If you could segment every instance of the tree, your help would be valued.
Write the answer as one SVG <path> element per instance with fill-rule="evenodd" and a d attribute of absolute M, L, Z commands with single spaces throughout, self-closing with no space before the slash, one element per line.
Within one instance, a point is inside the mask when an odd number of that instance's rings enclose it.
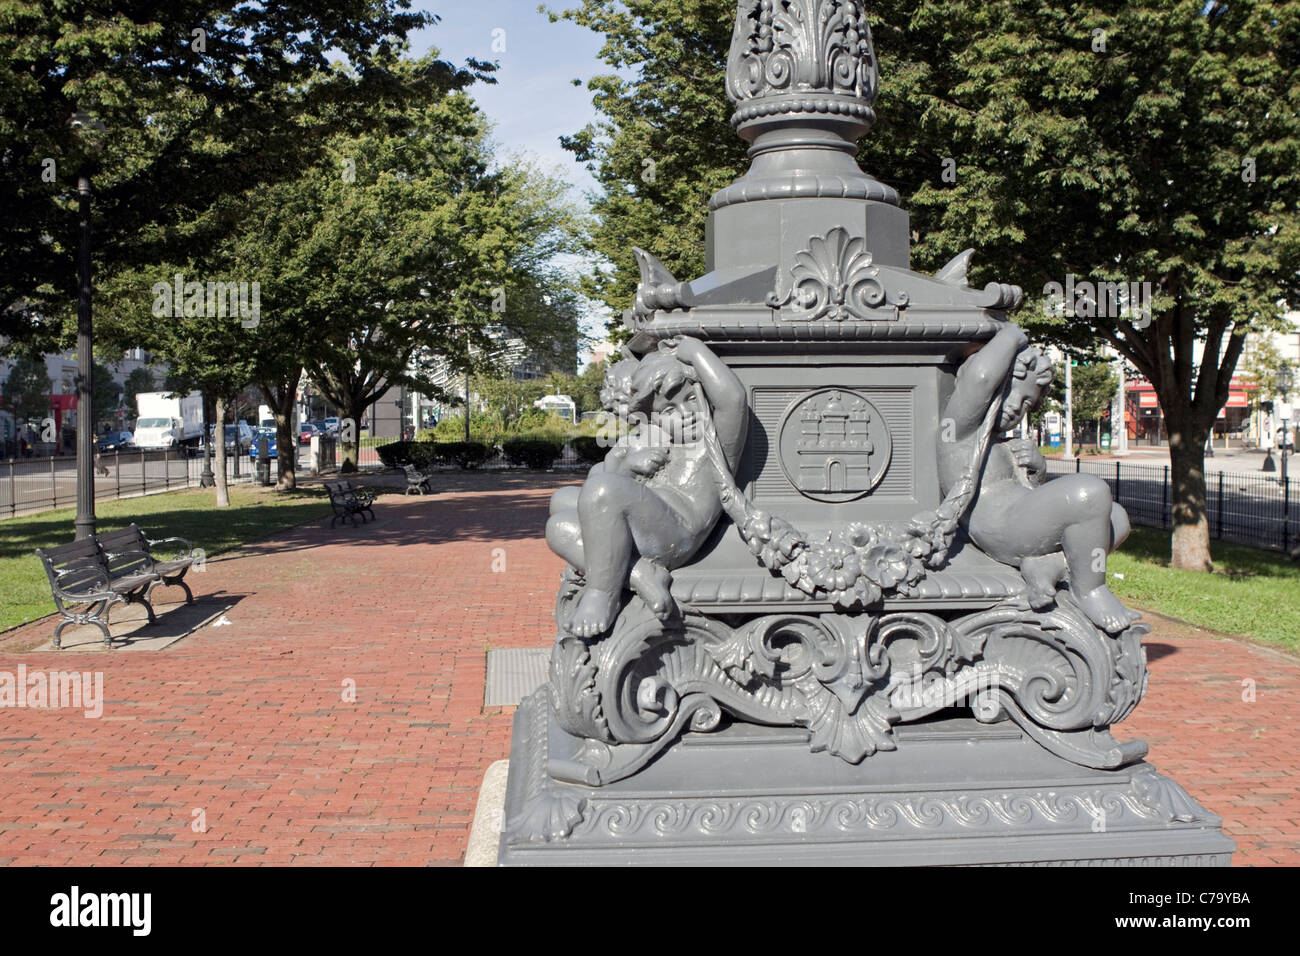
<path fill-rule="evenodd" d="M 391 95 L 402 86 L 389 71 L 409 33 L 436 20 L 426 13 L 408 12 L 406 0 L 287 0 L 271 5 L 215 0 L 148 0 L 114 7 L 89 0 L 64 0 L 57 4 L 12 0 L 0 6 L 0 180 L 0 261 L 0 337 L 52 349 L 63 331 L 59 321 L 75 301 L 77 222 L 74 191 L 80 171 L 95 174 L 95 274 L 151 263 L 185 261 L 193 239 L 191 226 L 202 213 L 220 212 L 233 183 L 245 189 L 297 176 L 304 152 L 319 153 L 329 135 L 369 125 L 368 104 L 375 96 Z M 439 62 L 414 79 L 421 84 L 443 87 L 483 75 L 484 65 L 471 61 L 464 70 Z M 107 127 L 102 133 L 68 120 L 83 113 Z"/>
<path fill-rule="evenodd" d="M 603 386 L 608 362 L 603 360 L 598 362 L 592 362 L 577 376 L 576 385 L 571 396 L 577 404 L 579 414 L 601 410 L 600 392 Z"/>
<path fill-rule="evenodd" d="M 518 422 L 525 413 L 533 409 L 533 403 L 546 394 L 546 383 L 542 380 L 519 381 L 509 376 L 474 376 L 471 380 L 471 391 L 481 399 L 491 413 L 499 416 L 505 428 L 509 429 Z M 463 417 L 460 421 L 463 428 Z"/>
<path fill-rule="evenodd" d="M 564 184 L 519 165 L 494 167 L 483 119 L 469 96 L 455 90 L 434 97 L 373 103 L 370 110 L 387 118 L 382 131 L 333 139 L 325 161 L 307 168 L 300 177 L 248 195 L 239 220 L 216 255 L 233 270 L 260 283 L 266 320 L 249 342 L 254 358 L 252 373 L 285 430 L 301 368 L 352 427 L 343 432 L 344 469 L 355 468 L 357 424 L 368 406 L 390 386 L 406 384 L 426 394 L 441 394 L 434 377 L 440 357 L 464 368 L 495 352 L 503 335 L 533 346 L 553 340 L 573 323 L 563 307 L 564 290 L 548 263 L 570 245 L 572 214 L 562 202 Z M 394 68 L 398 74 L 426 69 L 419 63 Z M 287 442 L 280 442 L 282 470 Z"/>
<path fill-rule="evenodd" d="M 330 185 L 354 183 L 354 166 L 365 158 L 339 145 L 372 134 L 396 152 L 409 143 L 412 116 L 471 82 L 476 74 L 455 69 L 431 56 L 419 61 L 369 54 L 369 72 L 383 72 L 387 83 L 371 92 L 368 103 L 312 93 L 337 87 L 358 98 L 369 86 L 342 67 L 325 67 L 303 75 L 301 85 L 307 105 L 272 117 L 286 137 L 280 158 L 295 174 L 264 181 L 226 180 L 226 194 L 206 207 L 196 206 L 177 230 L 183 238 L 164 248 L 178 256 L 144 264 L 124 263 L 101 279 L 107 332 L 119 345 L 140 344 L 167 358 L 175 375 L 223 406 L 249 382 L 255 382 L 277 422 L 280 490 L 295 487 L 298 436 L 292 433 L 292 414 L 303 370 L 328 316 L 340 322 L 332 308 L 355 309 L 361 296 L 377 293 L 373 286 L 355 289 L 357 299 L 330 302 L 321 292 L 327 278 L 347 283 L 366 265 L 353 257 L 364 220 L 339 221 L 340 229 L 330 236 L 321 227 L 322 216 L 356 215 L 359 210 L 342 208 Z M 332 261 L 321 251 L 332 241 L 340 244 Z M 218 498 L 224 497 L 224 474 L 217 475 Z M 419 247 L 419 237 L 408 233 L 403 239 Z M 387 356 L 389 342 L 375 347 Z"/>
<path fill-rule="evenodd" d="M 43 358 L 21 354 L 11 368 L 5 383 L 3 393 L 4 407 L 12 413 L 16 422 L 45 419 L 50 413 L 50 396 L 53 386 Z"/>
<path fill-rule="evenodd" d="M 135 396 L 141 392 L 150 392 L 155 390 L 155 377 L 151 369 L 143 366 L 135 368 L 127 375 L 123 388 L 123 400 L 128 408 L 135 408 Z"/>
<path fill-rule="evenodd" d="M 1118 376 L 1109 362 L 1081 362 L 1073 367 L 1071 384 L 1072 396 L 1072 418 L 1075 423 L 1100 420 L 1109 413 L 1118 388 Z M 1098 427 L 1098 440 L 1102 430 Z"/>
<path fill-rule="evenodd" d="M 1300 1 L 1250 4 L 1162 0 L 1080 7 L 1074 3 L 988 4 L 965 0 L 883 0 L 870 6 L 882 80 L 875 130 L 864 140 L 859 157 L 865 168 L 901 191 L 917 234 L 912 265 L 932 271 L 967 246 L 979 251 L 973 286 L 994 278 L 1030 289 L 1028 308 L 1019 318 L 1038 334 L 1077 351 L 1108 343 L 1154 384 L 1170 436 L 1173 508 L 1172 565 L 1182 568 L 1210 569 L 1202 447 L 1227 393 L 1247 332 L 1275 324 L 1283 301 L 1300 301 L 1300 179 L 1293 172 L 1300 141 Z M 605 34 L 604 59 L 621 72 L 590 81 L 601 120 L 568 141 L 605 187 L 591 246 L 615 267 L 592 281 L 592 291 L 617 309 L 629 306 L 637 278 L 629 246 L 648 248 L 680 277 L 698 274 L 706 196 L 741 172 L 740 143 L 727 127 L 722 74 L 735 7 L 729 0 L 644 0 L 628 7 L 613 0 L 586 0 L 562 15 Z M 1063 315 L 1039 314 L 1049 283 L 1065 284 L 1069 275 L 1096 282 L 1148 283 L 1150 316 L 1095 294 L 1068 303 Z M 644 159 L 654 162 L 655 177 L 642 177 Z"/>
<path fill-rule="evenodd" d="M 96 428 L 102 423 L 115 421 L 115 414 L 121 389 L 116 385 L 108 368 L 96 360 L 92 365 L 92 428 Z"/>

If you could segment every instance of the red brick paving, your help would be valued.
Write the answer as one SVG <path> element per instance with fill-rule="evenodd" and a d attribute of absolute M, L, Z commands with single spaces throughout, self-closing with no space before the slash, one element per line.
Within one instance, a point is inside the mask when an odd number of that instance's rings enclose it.
<path fill-rule="evenodd" d="M 479 784 L 489 763 L 507 756 L 512 708 L 482 709 L 487 649 L 547 645 L 560 564 L 540 539 L 548 494 L 560 479 L 505 480 L 483 477 L 486 487 L 423 498 L 380 498 L 378 525 L 333 531 L 318 525 L 291 530 L 234 556 L 210 560 L 206 573 L 192 575 L 199 596 L 236 599 L 227 627 L 207 627 L 162 653 L 0 653 L 0 668 L 103 670 L 104 717 L 95 721 L 69 710 L 7 709 L 0 713 L 0 861 L 18 864 L 458 864 L 463 857 Z M 1119 734 L 1149 739 L 1152 761 L 1225 819 L 1225 830 L 1238 842 L 1237 864 L 1300 864 L 1300 662 L 1247 643 L 1214 639 L 1175 623 L 1158 621 L 1150 636 L 1151 680 L 1148 696 Z M 48 619 L 5 636 L 7 646 L 53 630 Z M 494 548 L 504 548 L 506 571 L 493 573 Z M 1255 702 L 1242 701 L 1244 678 L 1255 681 Z M 342 700 L 347 679 L 355 681 L 356 703 Z M 201 809 L 207 831 L 194 830 Z"/>

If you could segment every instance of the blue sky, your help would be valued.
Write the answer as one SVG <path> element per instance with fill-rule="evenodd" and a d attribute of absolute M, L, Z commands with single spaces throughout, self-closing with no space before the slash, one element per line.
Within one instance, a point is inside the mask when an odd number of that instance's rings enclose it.
<path fill-rule="evenodd" d="M 585 80 L 609 69 L 597 59 L 602 37 L 588 29 L 563 21 L 551 24 L 545 14 L 537 12 L 538 0 L 450 0 L 446 2 L 414 3 L 412 8 L 438 14 L 440 22 L 412 37 L 412 53 L 420 56 L 435 46 L 443 58 L 460 65 L 469 57 L 497 62 L 496 85 L 476 84 L 471 92 L 494 126 L 494 137 L 502 153 L 524 153 L 535 157 L 547 167 L 556 169 L 583 194 L 597 188 L 590 174 L 559 145 L 558 136 L 575 133 L 595 117 L 586 86 L 572 86 L 572 79 Z M 558 0 L 550 5 L 558 10 L 574 4 L 573 0 Z M 504 43 L 504 51 L 493 51 L 494 38 Z"/>

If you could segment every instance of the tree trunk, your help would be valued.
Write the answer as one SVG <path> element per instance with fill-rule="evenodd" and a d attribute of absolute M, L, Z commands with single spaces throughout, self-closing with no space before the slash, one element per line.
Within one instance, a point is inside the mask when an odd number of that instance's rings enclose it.
<path fill-rule="evenodd" d="M 276 422 L 277 438 L 277 459 L 279 472 L 276 485 L 277 491 L 287 491 L 296 489 L 296 464 L 299 436 L 293 429 L 292 413 L 296 394 L 294 385 L 273 390 L 262 385 L 263 394 Z"/>
<path fill-rule="evenodd" d="M 345 417 L 340 428 L 340 446 L 342 450 L 342 457 L 341 472 L 346 473 L 358 471 L 359 463 L 360 429 L 359 425 L 366 406 L 358 400 L 358 396 L 352 394 L 342 410 Z M 352 441 L 342 441 L 349 422 Z"/>
<path fill-rule="evenodd" d="M 226 472 L 226 446 L 224 438 L 224 433 L 226 413 L 226 402 L 224 397 L 219 395 L 215 401 L 215 423 L 214 435 L 216 504 L 218 508 L 228 508 L 230 504 Z M 238 454 L 238 432 L 236 428 L 236 442 Z"/>
<path fill-rule="evenodd" d="M 1213 571 L 1210 547 L 1210 531 L 1206 505 L 1205 459 L 1204 448 L 1208 429 L 1193 421 L 1194 413 L 1188 409 L 1171 416 L 1166 412 L 1166 426 L 1169 433 L 1171 468 L 1171 496 L 1173 529 L 1171 541 L 1171 567 L 1188 570 Z"/>
<path fill-rule="evenodd" d="M 292 417 L 292 411 L 286 412 L 279 408 L 275 408 L 274 413 L 277 425 L 277 453 L 279 473 L 276 488 L 281 491 L 294 490 L 296 486 L 296 463 L 300 436 L 294 433 Z"/>

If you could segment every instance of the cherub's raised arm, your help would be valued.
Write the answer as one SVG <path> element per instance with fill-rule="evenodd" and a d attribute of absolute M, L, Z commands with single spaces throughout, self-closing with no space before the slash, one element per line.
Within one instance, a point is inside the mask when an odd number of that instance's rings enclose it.
<path fill-rule="evenodd" d="M 700 340 L 684 335 L 676 343 L 674 351 L 679 360 L 693 367 L 711 407 L 713 422 L 728 464 L 733 472 L 738 465 L 748 429 L 748 412 L 747 395 L 744 385 L 730 368 Z"/>
<path fill-rule="evenodd" d="M 991 403 L 998 398 L 1013 369 L 1017 354 L 1029 342 L 1025 332 L 1017 326 L 1008 323 L 982 348 L 968 358 L 957 371 L 955 387 L 945 411 L 945 417 L 953 419 L 960 434 L 980 426 Z"/>

